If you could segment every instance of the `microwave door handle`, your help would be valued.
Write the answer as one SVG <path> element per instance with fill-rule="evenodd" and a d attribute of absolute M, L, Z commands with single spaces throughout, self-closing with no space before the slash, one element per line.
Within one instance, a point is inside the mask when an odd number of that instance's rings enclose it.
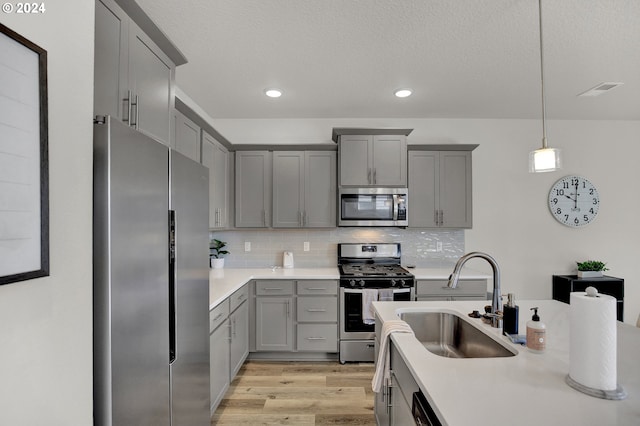
<path fill-rule="evenodd" d="M 399 205 L 398 196 L 399 195 L 395 194 L 393 196 L 393 220 L 396 221 L 398 220 L 398 213 Z"/>

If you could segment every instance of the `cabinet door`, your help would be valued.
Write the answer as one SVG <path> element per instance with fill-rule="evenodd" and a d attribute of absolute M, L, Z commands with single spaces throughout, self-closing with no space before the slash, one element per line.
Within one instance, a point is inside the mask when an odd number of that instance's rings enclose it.
<path fill-rule="evenodd" d="M 437 217 L 438 213 L 437 199 L 439 192 L 439 157 L 438 152 L 428 151 L 410 151 L 408 155 L 408 219 L 409 227 L 438 227 L 438 221 Z"/>
<path fill-rule="evenodd" d="M 123 98 L 128 86 L 128 26 L 129 18 L 120 7 L 110 0 L 98 0 L 95 6 L 95 44 L 94 67 L 94 115 L 108 115 L 123 120 Z"/>
<path fill-rule="evenodd" d="M 345 186 L 367 186 L 371 185 L 372 179 L 372 172 L 371 168 L 372 158 L 372 145 L 373 137 L 369 135 L 344 135 L 340 137 L 339 149 L 340 173 L 340 185 Z"/>
<path fill-rule="evenodd" d="M 202 164 L 209 168 L 209 224 L 210 228 L 224 228 L 228 227 L 228 212 L 229 186 L 230 182 L 229 175 L 230 171 L 229 151 L 209 134 L 203 131 L 202 134 Z"/>
<path fill-rule="evenodd" d="M 177 151 L 195 161 L 200 162 L 200 127 L 188 118 L 178 111 L 175 111 L 175 129 L 174 146 Z"/>
<path fill-rule="evenodd" d="M 229 380 L 232 381 L 241 367 L 248 354 L 249 342 L 249 317 L 248 302 L 245 301 L 230 315 L 231 330 L 230 353 L 230 363 Z"/>
<path fill-rule="evenodd" d="M 230 365 L 229 356 L 229 320 L 226 320 L 210 334 L 210 389 L 211 411 L 213 412 L 219 404 L 228 388 L 230 383 L 229 378 Z"/>
<path fill-rule="evenodd" d="M 304 178 L 304 153 L 300 151 L 293 152 L 285 151 L 273 152 L 273 227 L 286 228 L 297 228 L 303 226 Z"/>
<path fill-rule="evenodd" d="M 291 297 L 258 297 L 256 300 L 256 351 L 291 351 L 293 348 L 293 306 Z"/>
<path fill-rule="evenodd" d="M 130 21 L 129 52 L 129 83 L 133 96 L 133 103 L 138 104 L 132 107 L 132 121 L 137 129 L 169 146 L 171 138 L 171 119 L 173 107 L 172 96 L 172 84 L 174 67 L 170 60 L 151 40 L 138 26 Z"/>
<path fill-rule="evenodd" d="M 270 222 L 271 172 L 270 153 L 266 151 L 236 151 L 235 190 L 235 209 L 236 227 L 252 227 L 263 228 L 268 227 Z"/>
<path fill-rule="evenodd" d="M 306 151 L 305 156 L 304 179 L 304 202 L 303 221 L 304 227 L 336 227 L 336 203 L 337 197 L 336 158 L 337 156 L 335 151 Z"/>
<path fill-rule="evenodd" d="M 378 135 L 373 137 L 373 146 L 372 151 L 373 155 L 372 168 L 372 182 L 374 185 L 397 186 L 407 186 L 407 150 L 406 137 L 401 135 Z"/>
<path fill-rule="evenodd" d="M 440 188 L 440 209 L 442 212 L 442 222 L 441 226 L 451 228 L 472 228 L 472 186 L 471 152 L 465 151 L 441 151 L 440 156 L 439 182 Z"/>

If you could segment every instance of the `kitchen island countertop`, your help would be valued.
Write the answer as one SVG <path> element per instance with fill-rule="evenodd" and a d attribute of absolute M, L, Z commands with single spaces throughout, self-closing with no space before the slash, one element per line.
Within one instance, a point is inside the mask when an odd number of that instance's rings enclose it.
<path fill-rule="evenodd" d="M 520 309 L 519 328 L 520 334 L 525 334 L 526 322 L 531 318 L 530 307 L 538 306 L 541 319 L 547 326 L 547 350 L 541 354 L 530 353 L 525 347 L 513 344 L 496 329 L 475 319 L 470 319 L 483 330 L 519 353 L 515 356 L 504 358 L 453 359 L 441 357 L 430 352 L 411 334 L 397 333 L 390 336 L 423 393 L 445 424 L 451 426 L 482 425 L 620 425 L 640 425 L 640 367 L 637 362 L 640 351 L 640 329 L 624 323 L 617 322 L 618 382 L 628 394 L 627 399 L 620 401 L 604 400 L 586 395 L 571 388 L 564 382 L 569 370 L 569 305 L 553 300 L 519 300 Z M 382 322 L 398 318 L 397 309 L 448 310 L 466 317 L 471 310 L 482 310 L 482 302 L 460 301 L 448 302 L 373 302 L 378 317 Z"/>

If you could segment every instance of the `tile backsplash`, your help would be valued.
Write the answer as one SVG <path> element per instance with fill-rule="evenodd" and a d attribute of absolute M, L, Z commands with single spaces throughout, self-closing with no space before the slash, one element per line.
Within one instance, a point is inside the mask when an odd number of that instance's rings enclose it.
<path fill-rule="evenodd" d="M 344 228 L 312 230 L 308 229 L 248 230 L 210 231 L 210 238 L 216 238 L 227 242 L 230 254 L 225 256 L 225 267 L 263 267 L 282 266 L 283 251 L 292 251 L 296 267 L 330 267 L 337 265 L 337 243 L 348 243 L 397 242 L 402 243 L 402 264 L 407 265 L 414 265 L 418 267 L 445 268 L 452 267 L 458 258 L 464 254 L 464 230 L 424 230 L 393 228 Z M 304 242 L 309 242 L 310 251 L 304 252 Z M 250 243 L 251 251 L 244 251 L 246 242 Z"/>

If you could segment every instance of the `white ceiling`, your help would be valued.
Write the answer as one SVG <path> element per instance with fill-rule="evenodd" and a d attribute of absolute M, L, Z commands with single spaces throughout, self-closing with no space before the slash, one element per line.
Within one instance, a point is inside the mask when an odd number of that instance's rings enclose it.
<path fill-rule="evenodd" d="M 537 0 L 136 0 L 190 61 L 176 71 L 176 84 L 213 118 L 396 118 L 541 118 L 538 7 Z M 543 0 L 544 52 L 547 117 L 551 119 L 595 119 L 640 120 L 640 0 Z M 597 98 L 575 96 L 602 82 L 624 82 L 621 86 Z M 263 89 L 274 86 L 283 89 L 284 95 L 278 99 L 265 98 Z M 394 98 L 393 90 L 402 87 L 411 87 L 415 95 L 405 99 Z"/>

